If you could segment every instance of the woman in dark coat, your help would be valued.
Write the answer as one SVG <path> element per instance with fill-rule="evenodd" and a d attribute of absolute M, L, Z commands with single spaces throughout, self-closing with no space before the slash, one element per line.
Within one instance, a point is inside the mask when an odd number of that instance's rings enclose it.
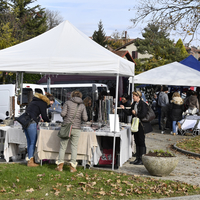
<path fill-rule="evenodd" d="M 37 125 L 40 120 L 40 114 L 41 116 L 43 121 L 46 122 L 50 122 L 49 118 L 47 116 L 47 108 L 51 106 L 54 102 L 55 101 L 54 97 L 50 94 L 48 93 L 45 95 L 44 95 L 37 93 L 36 92 L 32 100 L 25 111 L 33 118 L 32 122 L 29 126 L 28 128 L 24 129 L 27 141 L 28 160 L 27 166 L 31 167 L 35 167 L 39 165 L 35 163 L 33 158 L 37 139 Z"/>
<path fill-rule="evenodd" d="M 135 161 L 129 163 L 137 165 L 142 165 L 142 155 L 145 154 L 146 154 L 145 135 L 147 133 L 151 132 L 152 130 L 152 128 L 150 122 L 142 122 L 142 119 L 147 115 L 148 109 L 148 105 L 141 99 L 142 95 L 140 91 L 139 91 L 131 93 L 133 94 L 133 99 L 134 101 L 132 105 L 131 104 L 131 109 L 127 110 L 128 109 L 124 109 L 124 106 L 120 106 L 127 115 L 132 115 L 132 117 L 138 117 L 139 119 L 139 127 L 138 132 L 131 133 L 135 135 L 134 136 L 136 147 L 136 157 Z"/>
<path fill-rule="evenodd" d="M 171 132 L 175 135 L 177 134 L 176 127 L 176 123 L 180 129 L 181 127 L 180 121 L 182 120 L 182 116 L 184 109 L 184 102 L 182 98 L 181 98 L 179 93 L 178 92 L 174 92 L 170 105 L 170 116 L 172 123 L 172 131 L 174 132 Z"/>

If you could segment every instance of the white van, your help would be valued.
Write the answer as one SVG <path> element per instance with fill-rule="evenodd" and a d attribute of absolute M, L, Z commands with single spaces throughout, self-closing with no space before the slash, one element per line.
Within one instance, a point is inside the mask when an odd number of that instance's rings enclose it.
<path fill-rule="evenodd" d="M 77 90 L 81 92 L 83 96 L 82 99 L 83 99 L 88 96 L 90 96 L 92 99 L 97 100 L 100 93 L 104 91 L 108 93 L 109 95 L 110 91 L 109 92 L 108 87 L 106 84 L 96 83 L 90 83 L 84 84 L 80 83 L 82 84 L 54 84 L 50 85 L 50 90 L 49 92 L 57 99 L 63 103 L 70 97 L 72 91 Z M 47 93 L 47 85 L 42 85 Z"/>
<path fill-rule="evenodd" d="M 0 120 L 3 120 L 8 117 L 12 117 L 14 114 L 14 117 L 18 117 L 20 114 L 20 105 L 18 104 L 19 102 L 19 96 L 17 99 L 16 92 L 16 85 L 14 84 L 3 84 L 5 85 L 0 85 L 0 98 L 1 96 L 0 103 Z M 25 95 L 29 92 L 32 92 L 33 96 L 36 92 L 39 93 L 45 94 L 44 88 L 40 85 L 34 84 L 23 84 L 23 99 L 22 103 L 26 104 L 28 101 L 32 101 Z M 32 96 L 31 97 L 32 99 Z"/>

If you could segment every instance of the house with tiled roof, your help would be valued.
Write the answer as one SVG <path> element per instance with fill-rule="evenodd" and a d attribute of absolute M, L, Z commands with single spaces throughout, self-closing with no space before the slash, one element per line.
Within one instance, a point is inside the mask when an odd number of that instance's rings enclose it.
<path fill-rule="evenodd" d="M 145 54 L 139 54 L 141 53 L 137 52 L 137 47 L 136 49 L 135 43 L 134 45 L 136 39 L 133 39 L 131 40 L 120 47 L 114 50 L 117 51 L 128 51 L 130 55 L 131 55 L 133 59 L 137 59 L 136 58 L 138 59 L 149 58 L 153 56 L 147 53 Z"/>
<path fill-rule="evenodd" d="M 192 47 L 188 46 L 185 46 L 186 50 L 189 54 L 194 56 L 196 59 L 200 61 L 200 47 L 198 46 L 199 47 L 190 46 Z"/>
<path fill-rule="evenodd" d="M 123 58 L 127 60 L 135 63 L 136 64 L 134 60 L 128 51 L 118 51 L 112 50 L 112 52 Z"/>

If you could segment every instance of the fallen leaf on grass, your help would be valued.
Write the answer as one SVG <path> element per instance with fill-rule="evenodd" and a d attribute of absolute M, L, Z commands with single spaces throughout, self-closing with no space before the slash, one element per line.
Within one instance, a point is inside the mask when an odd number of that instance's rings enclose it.
<path fill-rule="evenodd" d="M 58 183 L 57 182 L 56 187 L 62 186 L 62 183 Z"/>
<path fill-rule="evenodd" d="M 57 190 L 54 194 L 57 196 L 59 195 L 60 191 Z"/>
<path fill-rule="evenodd" d="M 1 193 L 6 192 L 6 191 L 3 187 L 0 191 Z"/>
<path fill-rule="evenodd" d="M 86 185 L 88 183 L 84 182 L 81 182 L 77 184 L 81 185 Z"/>
<path fill-rule="evenodd" d="M 102 191 L 98 192 L 99 194 L 104 196 L 106 193 L 105 191 Z"/>
<path fill-rule="evenodd" d="M 117 183 L 121 183 L 121 180 L 119 179 L 118 178 Z"/>
<path fill-rule="evenodd" d="M 122 183 L 126 183 L 124 184 L 128 185 L 132 187 L 134 185 L 132 184 L 128 181 L 122 181 Z"/>
<path fill-rule="evenodd" d="M 31 189 L 27 189 L 26 192 L 28 192 L 32 193 L 34 190 L 33 188 L 29 188 Z"/>
<path fill-rule="evenodd" d="M 75 175 L 78 177 L 84 177 L 83 173 L 81 173 L 79 174 Z"/>
<path fill-rule="evenodd" d="M 96 185 L 96 182 L 95 182 L 88 183 L 92 186 Z"/>
<path fill-rule="evenodd" d="M 45 176 L 45 172 L 44 174 L 38 174 L 37 177 L 41 177 Z"/>
<path fill-rule="evenodd" d="M 86 192 L 86 188 L 84 187 L 80 188 L 85 192 Z"/>

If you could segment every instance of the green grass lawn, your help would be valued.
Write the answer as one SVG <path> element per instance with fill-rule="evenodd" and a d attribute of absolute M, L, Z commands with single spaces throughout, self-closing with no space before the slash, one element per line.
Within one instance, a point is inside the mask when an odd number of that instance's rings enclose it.
<path fill-rule="evenodd" d="M 56 166 L 55 164 L 46 164 L 34 168 L 28 167 L 24 164 L 12 163 L 14 164 L 0 164 L 0 199 L 67 199 L 139 199 L 144 199 L 159 198 L 190 195 L 195 194 L 200 194 L 200 188 L 184 183 L 170 181 L 158 180 L 153 178 L 148 178 L 117 173 L 113 171 L 108 171 L 93 169 L 83 169 L 83 167 L 77 167 L 78 171 L 75 173 L 69 173 L 69 166 L 64 165 L 64 172 L 58 172 L 54 170 Z"/>
<path fill-rule="evenodd" d="M 178 147 L 185 150 L 199 154 L 200 154 L 200 135 L 189 139 L 186 139 L 182 140 L 176 144 L 177 146 Z"/>

